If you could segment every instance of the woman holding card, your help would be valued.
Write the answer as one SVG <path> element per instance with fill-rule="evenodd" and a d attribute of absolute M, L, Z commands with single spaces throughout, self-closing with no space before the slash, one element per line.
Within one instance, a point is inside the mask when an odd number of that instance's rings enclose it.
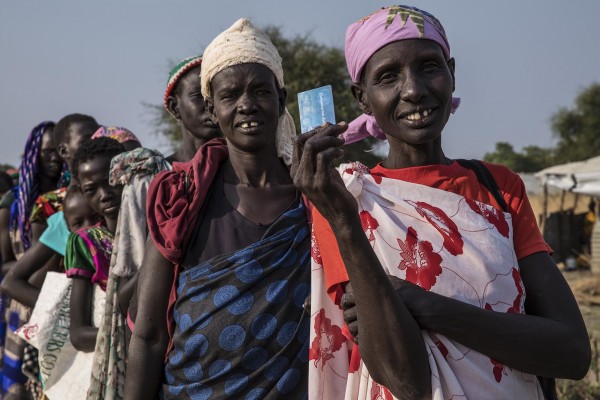
<path fill-rule="evenodd" d="M 150 399 L 160 392 L 164 399 L 201 398 L 277 398 L 304 399 L 307 394 L 308 320 L 302 305 L 309 292 L 309 236 L 305 207 L 289 176 L 294 125 L 285 107 L 286 95 L 280 58 L 269 38 L 246 19 L 241 19 L 214 39 L 204 52 L 201 74 L 202 90 L 208 109 L 218 121 L 225 139 L 215 139 L 203 145 L 190 163 L 175 163 L 173 171 L 160 173 L 151 184 L 148 195 L 148 224 L 152 240 L 147 246 L 138 286 L 139 308 L 130 348 L 125 391 L 125 399 Z"/>
<path fill-rule="evenodd" d="M 394 6 L 380 10 L 349 26 L 346 36 L 346 57 L 356 99 L 365 114 L 348 126 L 344 123 L 323 126 L 297 139 L 293 167 L 294 181 L 314 205 L 310 373 L 311 398 L 369 399 L 374 398 L 485 398 L 542 399 L 551 392 L 547 378 L 582 379 L 590 366 L 590 349 L 586 329 L 572 293 L 549 254 L 550 250 L 539 231 L 522 183 L 518 176 L 502 166 L 478 162 L 464 163 L 445 157 L 441 142 L 442 131 L 451 113 L 460 105 L 452 96 L 455 86 L 455 65 L 443 27 L 435 17 L 414 7 Z M 330 162 L 344 154 L 340 146 L 369 135 L 390 141 L 388 158 L 371 170 L 357 163 L 342 165 L 337 174 Z"/>

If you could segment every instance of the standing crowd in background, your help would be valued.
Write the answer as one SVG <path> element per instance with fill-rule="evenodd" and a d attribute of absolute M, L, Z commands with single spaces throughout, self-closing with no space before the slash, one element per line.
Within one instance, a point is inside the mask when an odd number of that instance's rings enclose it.
<path fill-rule="evenodd" d="M 556 399 L 555 378 L 582 379 L 589 369 L 591 354 L 587 331 L 577 305 L 540 232 L 519 175 L 502 166 L 473 160 L 454 160 L 443 155 L 442 130 L 461 102 L 454 94 L 456 66 L 444 28 L 437 18 L 413 6 L 389 6 L 348 25 L 344 50 L 353 94 L 363 114 L 350 123 L 326 124 L 299 135 L 288 111 L 281 56 L 266 34 L 244 18 L 214 38 L 202 55 L 184 59 L 169 72 L 163 106 L 177 122 L 183 137 L 180 145 L 170 156 L 144 147 L 136 135 L 126 128 L 99 124 L 93 116 L 74 113 L 35 125 L 26 139 L 18 177 L 0 173 L 0 245 L 2 281 L 0 302 L 1 398 L 6 400 L 71 399 L 431 399 Z M 389 141 L 389 155 L 372 169 L 354 161 L 333 167 L 344 155 L 344 145 L 369 137 Z"/>

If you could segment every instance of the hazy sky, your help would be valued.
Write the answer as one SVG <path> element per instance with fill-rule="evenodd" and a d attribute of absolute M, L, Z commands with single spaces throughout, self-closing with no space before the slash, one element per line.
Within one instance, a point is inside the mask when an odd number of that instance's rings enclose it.
<path fill-rule="evenodd" d="M 211 39 L 241 17 L 249 17 L 259 26 L 280 25 L 287 36 L 310 33 L 314 39 L 328 45 L 343 46 L 346 25 L 389 3 L 364 0 L 243 1 L 175 0 L 68 0 L 36 1 L 0 1 L 0 115 L 1 121 L 0 162 L 16 164 L 30 129 L 42 120 L 57 120 L 68 113 L 79 112 L 93 115 L 101 124 L 124 126 L 135 132 L 146 146 L 169 152 L 166 141 L 154 135 L 144 103 L 161 104 L 170 63 L 201 52 Z M 527 145 L 551 146 L 553 142 L 549 124 L 550 115 L 561 107 L 571 107 L 575 97 L 581 89 L 600 79 L 600 35 L 598 29 L 600 0 L 563 2 L 544 0 L 513 1 L 463 0 L 431 0 L 412 3 L 436 15 L 445 27 L 456 62 L 456 95 L 462 98 L 462 106 L 451 118 L 444 132 L 444 147 L 449 157 L 480 158 L 499 141 L 511 142 L 517 149 Z"/>

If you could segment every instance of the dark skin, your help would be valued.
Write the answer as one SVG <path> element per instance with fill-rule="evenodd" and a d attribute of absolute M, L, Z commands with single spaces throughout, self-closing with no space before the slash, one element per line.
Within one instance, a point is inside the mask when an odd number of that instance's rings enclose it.
<path fill-rule="evenodd" d="M 275 136 L 279 115 L 283 112 L 286 93 L 277 86 L 273 73 L 264 66 L 256 64 L 241 64 L 224 69 L 214 77 L 211 83 L 213 97 L 207 100 L 207 107 L 218 120 L 228 144 L 229 160 L 224 166 L 227 198 L 239 213 L 256 223 L 270 223 L 289 207 L 297 196 L 287 169 L 277 156 L 275 145 Z M 139 280 L 139 308 L 129 353 L 129 361 L 126 378 L 125 398 L 129 400 L 154 398 L 158 393 L 163 372 L 163 363 L 168 341 L 167 327 L 165 321 L 169 294 L 173 280 L 173 266 L 156 248 L 149 238 Z M 257 207 L 257 201 L 270 203 L 271 207 Z"/>
<path fill-rule="evenodd" d="M 32 246 L 16 264 L 16 265 L 4 279 L 0 288 L 5 293 L 22 304 L 32 308 L 34 307 L 38 299 L 41 287 L 28 281 L 37 271 L 42 271 L 42 278 L 45 278 L 46 271 L 60 271 L 62 256 L 42 243 L 38 242 Z M 92 210 L 84 199 L 82 194 L 78 192 L 66 198 L 63 207 L 65 218 L 70 232 L 75 232 L 84 227 L 93 225 L 97 223 L 99 219 L 99 215 Z"/>
<path fill-rule="evenodd" d="M 56 189 L 62 168 L 63 161 L 59 155 L 52 138 L 52 128 L 45 131 L 42 137 L 38 159 L 38 175 L 39 193 L 46 193 Z M 46 227 L 46 224 L 37 222 L 31 225 L 32 240 L 32 244 L 36 243 Z"/>
<path fill-rule="evenodd" d="M 2 265 L 2 275 L 6 276 L 12 264 L 10 262 L 15 260 L 15 257 L 12 248 L 9 231 L 10 221 L 10 208 L 4 208 L 0 210 L 0 249 L 2 257 L 3 264 Z"/>
<path fill-rule="evenodd" d="M 340 155 L 341 140 L 335 137 L 344 130 L 344 125 L 319 128 L 314 132 L 300 137 L 295 154 L 295 182 L 329 222 L 337 240 L 350 280 L 342 300 L 346 320 L 359 345 L 361 356 L 374 379 L 387 387 L 399 398 L 430 398 L 430 372 L 421 366 L 428 361 L 411 347 L 423 347 L 422 341 L 397 341 L 398 332 L 409 337 L 424 329 L 440 333 L 518 370 L 540 376 L 581 379 L 589 368 L 591 353 L 585 325 L 569 287 L 547 253 L 535 253 L 519 260 L 521 276 L 527 294 L 525 315 L 488 311 L 427 291 L 400 279 L 386 277 L 365 236 L 356 234 L 362 230 L 356 211 L 356 203 L 346 190 L 338 174 L 331 166 L 331 160 Z M 454 89 L 454 59 L 445 60 L 440 47 L 428 40 L 407 40 L 393 43 L 379 50 L 367 61 L 360 84 L 353 86 L 353 93 L 364 112 L 374 115 L 390 142 L 390 153 L 382 165 L 391 169 L 449 163 L 441 147 L 441 134 L 450 112 L 451 95 Z M 418 373 L 414 372 L 415 364 L 421 368 Z M 395 332 L 391 338 L 385 332 Z"/>
<path fill-rule="evenodd" d="M 40 149 L 38 156 L 38 172 L 37 176 L 40 193 L 45 193 L 56 189 L 62 168 L 62 160 L 59 155 L 52 139 L 52 127 L 45 130 L 41 138 Z M 2 268 L 2 275 L 6 276 L 14 264 L 10 261 L 15 261 L 15 256 L 13 252 L 9 233 L 10 227 L 10 209 L 2 209 L 0 212 L 0 249 L 2 256 L 3 263 Z M 46 227 L 46 224 L 38 223 L 34 223 L 31 228 L 32 230 L 32 245 L 36 243 Z"/>
<path fill-rule="evenodd" d="M 169 111 L 178 121 L 182 134 L 182 142 L 174 154 L 166 158 L 169 162 L 178 161 L 182 162 L 191 160 L 199 148 L 206 142 L 221 135 L 219 127 L 213 120 L 212 116 L 206 109 L 204 98 L 201 93 L 200 74 L 200 65 L 186 72 L 179 80 L 167 100 L 167 106 Z"/>
<path fill-rule="evenodd" d="M 2 281 L 0 289 L 1 291 L 25 306 L 33 308 L 35 305 L 41 289 L 37 284 L 33 284 L 27 281 L 33 274 L 39 271 L 43 271 L 44 278 L 47 270 L 51 269 L 56 270 L 60 264 L 61 256 L 40 242 L 37 242 L 14 264 L 14 268 L 11 268 L 8 274 Z"/>
<path fill-rule="evenodd" d="M 122 186 L 110 186 L 108 179 L 111 157 L 107 156 L 99 156 L 79 164 L 78 179 L 84 197 L 90 208 L 105 219 L 107 228 L 110 232 L 115 233 L 121 200 Z M 94 327 L 92 319 L 93 289 L 93 283 L 88 279 L 73 277 L 73 285 L 70 305 L 71 319 L 70 332 L 72 345 L 79 351 L 88 352 L 94 351 L 98 328 Z"/>
<path fill-rule="evenodd" d="M 71 124 L 63 136 L 57 144 L 56 142 L 56 147 L 59 154 L 67 164 L 70 170 L 72 170 L 72 164 L 73 158 L 77 150 L 84 141 L 89 139 L 98 128 L 98 125 L 87 123 L 76 122 L 76 123 Z"/>

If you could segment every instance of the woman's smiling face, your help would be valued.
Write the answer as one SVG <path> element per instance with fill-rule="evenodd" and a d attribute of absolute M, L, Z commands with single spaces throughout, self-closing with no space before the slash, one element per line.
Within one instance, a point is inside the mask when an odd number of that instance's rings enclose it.
<path fill-rule="evenodd" d="M 272 71 L 263 65 L 255 63 L 248 63 L 229 67 L 215 75 L 211 82 L 212 98 L 208 99 L 209 107 L 218 120 L 223 133 L 229 144 L 245 152 L 253 153 L 265 149 L 268 145 L 275 149 L 275 139 L 279 117 L 283 113 L 285 105 L 285 90 L 280 89 L 277 84 L 276 79 Z"/>
<path fill-rule="evenodd" d="M 454 59 L 446 60 L 440 46 L 431 40 L 412 39 L 394 42 L 378 50 L 369 60 L 364 68 L 360 84 L 355 86 L 354 92 L 364 111 L 373 115 L 379 126 L 386 134 L 390 140 L 397 140 L 410 145 L 418 145 L 430 143 L 440 139 L 442 131 L 449 117 L 452 105 L 452 94 L 454 90 Z"/>

